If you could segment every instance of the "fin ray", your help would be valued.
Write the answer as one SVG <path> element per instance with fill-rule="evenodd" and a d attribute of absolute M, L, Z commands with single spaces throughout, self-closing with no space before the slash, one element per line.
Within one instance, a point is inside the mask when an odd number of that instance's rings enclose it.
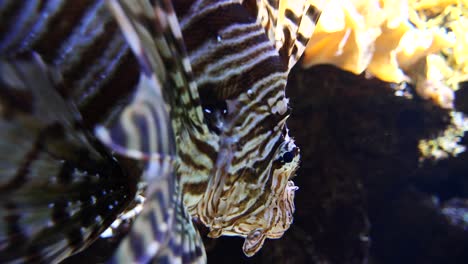
<path fill-rule="evenodd" d="M 176 126 L 180 124 L 191 130 L 206 130 L 199 101 L 197 88 L 192 76 L 190 64 L 186 55 L 179 26 L 170 1 L 158 0 L 151 6 L 148 1 L 126 1 L 108 0 L 108 5 L 112 11 L 139 62 L 143 73 L 150 80 L 156 83 L 162 96 L 172 108 L 165 108 L 175 118 L 184 120 L 172 124 Z M 202 241 L 192 222 L 183 204 L 178 180 L 175 175 L 173 160 L 160 163 L 160 169 L 168 176 L 159 181 L 149 181 L 145 193 L 146 199 L 143 210 L 136 219 L 128 236 L 122 241 L 115 256 L 111 261 L 112 263 L 143 262 L 154 260 L 158 262 L 177 263 L 205 263 L 206 259 Z M 175 144 L 175 137 L 170 137 L 167 139 Z M 175 127 L 174 131 L 179 131 L 180 127 Z M 148 171 L 144 173 L 150 174 L 155 173 Z M 195 246 L 186 246 L 191 244 Z"/>
<path fill-rule="evenodd" d="M 290 70 L 300 58 L 304 51 L 308 41 L 311 37 L 315 28 L 315 24 L 319 17 L 324 5 L 327 0 L 296 0 L 292 1 L 286 0 L 243 0 L 243 5 L 256 14 L 258 20 L 264 28 L 267 35 L 278 51 L 283 60 Z"/>
<path fill-rule="evenodd" d="M 58 94 L 56 90 L 59 80 L 37 55 L 17 59 L 0 61 L 0 147 L 0 155 L 2 165 L 0 187 L 0 262 L 35 261 L 56 262 L 88 246 L 112 221 L 115 216 L 126 207 L 125 198 L 133 194 L 126 174 L 111 155 L 105 151 L 93 136 L 82 127 L 79 114 L 74 107 Z"/>

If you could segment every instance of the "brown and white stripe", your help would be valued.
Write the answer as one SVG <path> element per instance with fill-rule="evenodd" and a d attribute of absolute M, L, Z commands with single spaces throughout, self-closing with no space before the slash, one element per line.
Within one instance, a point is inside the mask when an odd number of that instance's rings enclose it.
<path fill-rule="evenodd" d="M 297 0 L 293 1 L 277 0 L 243 0 L 243 5 L 253 13 L 257 13 L 257 20 L 264 28 L 270 40 L 276 48 L 285 63 L 290 70 L 300 58 L 305 49 L 307 43 L 311 37 L 315 28 L 315 25 L 324 7 L 327 0 Z"/>
<path fill-rule="evenodd" d="M 139 62 L 142 70 L 142 79 L 146 78 L 151 81 L 148 86 L 139 86 L 135 99 L 129 107 L 142 101 L 157 108 L 158 112 L 170 111 L 173 119 L 172 124 L 176 132 L 189 131 L 195 134 L 207 134 L 206 127 L 204 123 L 195 83 L 191 79 L 191 69 L 185 54 L 180 31 L 175 14 L 169 1 L 154 1 L 154 7 L 148 1 L 125 1 L 109 0 L 108 4 L 128 41 L 132 50 Z M 178 180 L 172 172 L 167 179 L 159 180 L 151 174 L 151 170 L 146 170 L 143 176 L 148 185 L 145 194 L 147 200 L 144 205 L 143 212 L 138 216 L 130 233 L 119 247 L 116 257 L 112 262 L 122 263 L 135 262 L 148 262 L 152 260 L 171 263 L 188 262 L 194 263 L 206 261 L 202 241 L 194 227 L 183 203 Z M 159 94 L 158 98 L 165 98 L 169 103 L 166 108 L 165 102 L 157 101 L 150 94 Z M 174 136 L 167 135 L 163 140 L 174 143 Z M 156 121 L 168 120 L 167 125 L 171 125 L 170 121 L 162 116 L 158 116 Z M 159 154 L 164 149 L 157 148 Z M 170 171 L 175 168 L 169 167 Z M 143 94 L 141 98 L 137 96 Z"/>
<path fill-rule="evenodd" d="M 133 198 L 139 177 L 147 182 L 162 181 L 155 190 L 151 184 L 147 187 L 148 208 L 137 223 L 157 242 L 164 245 L 169 239 L 156 236 L 163 234 L 168 235 L 175 231 L 171 227 L 176 213 L 183 214 L 176 206 L 182 206 L 176 187 L 172 173 L 175 152 L 174 139 L 165 101 L 157 91 L 145 89 L 153 86 L 157 80 L 154 69 L 143 71 L 149 67 L 140 69 L 123 36 L 103 1 L 82 1 L 75 3 L 64 1 L 3 1 L 0 6 L 0 20 L 5 27 L 5 31 L 0 32 L 0 58 L 19 56 L 23 53 L 36 52 L 64 78 L 60 85 L 41 88 L 50 89 L 65 99 L 69 108 L 77 105 L 84 119 L 79 121 L 80 128 L 89 133 L 89 129 L 97 125 L 97 134 L 109 148 L 104 153 L 113 151 L 122 155 L 130 167 L 122 166 L 122 171 L 108 170 L 105 159 L 95 163 L 96 169 L 89 165 L 83 172 L 78 166 L 74 169 L 73 159 L 86 160 L 87 151 L 96 147 L 87 145 L 76 147 L 58 136 L 55 140 L 72 150 L 77 149 L 82 152 L 70 153 L 62 161 L 51 158 L 43 160 L 39 155 L 47 145 L 42 136 L 37 139 L 35 153 L 14 164 L 4 157 L 7 148 L 0 149 L 2 162 L 18 167 L 12 171 L 21 170 L 23 162 L 27 162 L 22 185 L 14 189 L 6 175 L 2 173 L 1 178 L 6 180 L 6 185 L 0 191 L 0 197 L 10 194 L 11 200 L 4 205 L 11 209 L 3 211 L 0 227 L 0 260 L 15 261 L 22 258 L 31 261 L 57 262 L 72 253 L 82 249 L 90 243 L 125 210 Z M 39 182 L 45 189 L 63 185 L 63 193 L 49 190 L 50 194 L 41 197 L 41 204 L 37 204 L 32 200 L 23 200 L 22 196 L 34 198 L 34 193 L 41 194 L 35 187 Z M 187 239 L 193 239 L 199 248 L 189 248 L 199 253 L 192 257 L 197 258 L 204 254 L 192 225 L 185 222 L 180 223 L 189 225 L 183 230 L 193 230 Z M 43 109 L 54 112 L 57 102 L 52 98 L 45 98 L 52 105 L 42 104 Z M 14 133 L 7 129 L 1 134 L 0 143 L 8 142 Z M 17 123 L 1 116 L 0 126 Z M 70 129 L 66 134 L 71 137 L 84 131 Z M 19 135 L 17 142 L 29 142 L 29 137 Z M 58 180 L 61 176 L 70 178 L 71 183 L 63 183 Z M 154 216 L 150 229 L 142 223 Z M 33 95 L 28 103 L 35 104 L 42 103 Z M 24 246 L 14 248 L 9 244 L 24 242 Z M 84 199 L 90 196 L 90 201 L 75 203 L 76 199 Z M 4 240 L 5 234 L 16 239 L 12 242 Z M 108 156 L 109 163 L 118 164 L 113 156 Z M 61 198 L 59 202 L 46 200 L 57 196 Z M 26 89 L 40 89 L 29 83 Z M 20 123 L 19 129 L 27 129 L 27 124 Z M 40 236 L 43 229 L 48 234 L 52 237 Z M 57 109 L 55 115 L 62 115 L 63 109 Z M 30 147 L 23 144 L 15 147 L 21 149 Z M 91 156 L 90 164 L 97 157 Z M 54 127 L 48 133 L 55 134 Z M 89 186 L 91 190 L 79 190 Z M 54 176 L 56 166 L 58 177 Z M 35 168 L 43 163 L 40 170 Z M 31 226 L 25 220 L 36 225 Z M 101 174 L 87 175 L 95 172 Z M 3 110 L 8 109 L 0 105 Z"/>
<path fill-rule="evenodd" d="M 53 79 L 54 73 L 36 56 L 23 57 L 15 59 L 0 59 L 0 163 L 2 168 L 0 178 L 0 263 L 57 262 L 71 254 L 77 252 L 90 245 L 107 226 L 126 208 L 134 193 L 136 184 L 131 172 L 122 169 L 121 165 L 83 126 L 78 113 L 56 90 L 59 84 Z"/>
<path fill-rule="evenodd" d="M 130 51 L 126 42 L 103 1 L 86 0 L 71 3 L 65 0 L 56 0 L 48 1 L 40 0 L 24 1 L 6 0 L 1 2 L 0 11 L 0 56 L 5 57 L 13 57 L 19 54 L 33 50 L 40 55 L 46 63 L 56 68 L 63 77 L 65 85 L 60 89 L 60 93 L 70 98 L 76 103 L 83 117 L 85 123 L 90 127 L 103 122 L 114 112 L 119 112 L 132 96 L 138 81 L 139 70 L 136 61 Z"/>
<path fill-rule="evenodd" d="M 182 31 L 205 114 L 205 120 L 210 128 L 210 136 L 196 134 L 180 137 L 177 144 L 181 161 L 178 171 L 181 177 L 185 203 L 192 214 L 198 216 L 211 230 L 211 236 L 217 237 L 222 234 L 243 236 L 249 238 L 251 232 L 260 232 L 262 237 L 276 237 L 288 228 L 292 220 L 293 202 L 288 180 L 296 169 L 299 157 L 298 150 L 293 141 L 289 138 L 285 123 L 289 113 L 285 90 L 287 75 L 292 64 L 291 58 L 301 53 L 297 39 L 284 38 L 282 45 L 275 47 L 265 33 L 265 27 L 260 24 L 255 16 L 239 1 L 221 1 L 200 0 L 196 1 L 175 1 L 175 8 L 181 22 Z M 315 13 L 311 13 L 309 6 L 304 3 L 301 10 L 293 9 L 298 16 L 288 20 L 289 26 L 282 22 L 274 24 L 288 31 L 294 31 L 303 42 L 299 23 L 307 20 L 312 22 Z M 264 240 L 260 239 L 252 246 L 243 248 L 247 254 L 252 256 L 261 246 Z M 286 153 L 291 156 L 286 162 L 282 156 Z"/>

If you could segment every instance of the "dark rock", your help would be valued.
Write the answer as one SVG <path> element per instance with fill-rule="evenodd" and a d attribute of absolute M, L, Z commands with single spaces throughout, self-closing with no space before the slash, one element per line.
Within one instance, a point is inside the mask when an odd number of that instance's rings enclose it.
<path fill-rule="evenodd" d="M 468 114 L 468 82 L 464 82 L 459 84 L 459 88 L 455 93 L 455 109 L 458 111 L 460 111 L 466 114 Z"/>

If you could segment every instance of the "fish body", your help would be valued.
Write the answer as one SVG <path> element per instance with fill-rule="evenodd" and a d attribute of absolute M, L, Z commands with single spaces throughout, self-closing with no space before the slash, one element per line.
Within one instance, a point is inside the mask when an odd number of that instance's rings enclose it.
<path fill-rule="evenodd" d="M 178 169 L 184 194 L 184 201 L 190 213 L 210 228 L 209 236 L 234 235 L 245 237 L 244 254 L 251 256 L 260 249 L 265 238 L 280 238 L 292 222 L 294 192 L 297 188 L 291 180 L 299 164 L 299 150 L 290 136 L 286 124 L 290 111 L 285 93 L 288 73 L 304 49 L 306 40 L 311 34 L 318 11 L 307 1 L 296 1 L 290 6 L 284 1 L 265 1 L 200 0 L 196 1 L 173 1 L 178 16 L 182 33 L 201 101 L 201 106 L 210 136 L 193 134 L 190 146 L 184 138 L 178 142 L 181 165 Z M 266 4 L 271 12 L 276 8 L 276 14 L 281 14 L 280 6 L 287 15 L 288 29 L 278 25 L 284 17 L 264 14 Z M 309 27 L 307 32 L 303 31 L 304 23 Z M 270 22 L 261 24 L 266 19 Z"/>

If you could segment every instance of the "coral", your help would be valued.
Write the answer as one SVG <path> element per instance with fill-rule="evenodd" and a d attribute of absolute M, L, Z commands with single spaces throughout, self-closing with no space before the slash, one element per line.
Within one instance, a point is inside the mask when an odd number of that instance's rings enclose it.
<path fill-rule="evenodd" d="M 443 131 L 439 137 L 437 137 L 426 139 L 421 139 L 418 145 L 421 155 L 421 161 L 425 159 L 431 159 L 436 160 L 446 158 L 450 156 L 456 156 L 466 150 L 465 146 L 459 144 L 461 139 L 464 135 L 465 131 L 468 131 L 468 120 L 464 118 L 463 114 L 458 112 L 450 111 L 451 121 L 447 128 Z"/>
<path fill-rule="evenodd" d="M 306 68 L 318 64 L 332 64 L 342 69 L 358 74 L 364 71 L 384 81 L 397 83 L 405 81 L 414 83 L 418 94 L 425 99 L 431 99 L 440 106 L 446 108 L 453 108 L 453 92 L 460 81 L 467 80 L 468 68 L 467 49 L 468 38 L 466 34 L 468 27 L 467 5 L 459 1 L 419 1 L 415 0 L 381 1 L 370 1 L 350 0 L 340 1 L 332 0 L 320 19 L 315 32 L 305 52 L 303 64 Z"/>

